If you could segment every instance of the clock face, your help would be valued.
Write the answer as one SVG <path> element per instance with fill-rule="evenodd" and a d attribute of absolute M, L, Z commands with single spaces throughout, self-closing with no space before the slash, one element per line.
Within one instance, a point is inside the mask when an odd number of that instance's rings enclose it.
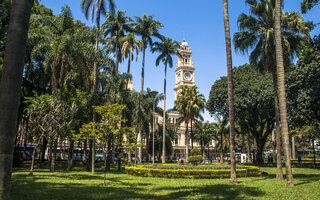
<path fill-rule="evenodd" d="M 192 79 L 192 74 L 189 72 L 185 72 L 184 75 L 184 79 L 188 81 L 191 81 Z"/>
<path fill-rule="evenodd" d="M 177 81 L 181 81 L 181 74 L 180 71 L 177 75 Z"/>

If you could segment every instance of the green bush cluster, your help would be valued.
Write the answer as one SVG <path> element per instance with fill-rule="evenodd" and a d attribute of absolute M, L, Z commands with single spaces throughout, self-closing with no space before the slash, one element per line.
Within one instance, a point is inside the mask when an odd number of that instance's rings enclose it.
<path fill-rule="evenodd" d="M 230 169 L 218 169 L 210 170 L 188 169 L 161 169 L 147 168 L 143 166 L 133 166 L 131 167 L 126 167 L 127 173 L 131 175 L 137 176 L 150 177 L 156 177 L 177 178 L 229 178 L 230 176 Z M 245 177 L 258 176 L 259 174 L 259 168 L 254 166 L 245 166 L 245 168 L 243 169 L 236 169 L 237 177 Z"/>
<path fill-rule="evenodd" d="M 200 164 L 203 160 L 202 156 L 198 155 L 202 152 L 197 148 L 195 148 L 190 151 L 191 155 L 188 159 L 188 162 L 194 165 L 196 165 Z"/>
<path fill-rule="evenodd" d="M 159 164 L 151 165 L 145 164 L 142 166 L 146 168 L 161 169 L 194 169 L 205 170 L 222 169 L 230 169 L 230 164 L 226 163 L 221 164 L 219 163 L 215 163 L 217 164 L 203 165 L 195 165 L 197 166 L 192 165 L 188 165 L 170 164 Z M 237 165 L 237 169 L 242 169 L 245 167 L 242 165 Z"/>

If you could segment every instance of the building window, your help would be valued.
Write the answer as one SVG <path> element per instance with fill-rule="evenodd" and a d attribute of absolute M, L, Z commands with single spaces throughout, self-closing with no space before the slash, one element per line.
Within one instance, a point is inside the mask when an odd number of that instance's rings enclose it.
<path fill-rule="evenodd" d="M 178 137 L 175 137 L 175 141 L 174 139 L 175 143 L 175 145 L 179 145 L 179 141 Z"/>
<path fill-rule="evenodd" d="M 188 59 L 185 59 L 185 63 L 188 63 Z"/>

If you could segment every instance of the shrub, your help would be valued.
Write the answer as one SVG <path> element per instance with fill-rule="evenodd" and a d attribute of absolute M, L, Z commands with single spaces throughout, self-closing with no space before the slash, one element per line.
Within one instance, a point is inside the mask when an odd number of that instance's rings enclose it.
<path fill-rule="evenodd" d="M 190 152 L 192 156 L 200 155 L 201 153 L 200 149 L 196 148 L 195 148 L 190 151 Z"/>
<path fill-rule="evenodd" d="M 194 165 L 196 165 L 200 164 L 203 160 L 204 159 L 200 156 L 195 155 L 188 157 L 188 162 L 189 162 Z"/>
<path fill-rule="evenodd" d="M 130 167 L 126 167 L 127 173 L 131 175 L 149 177 L 156 177 L 177 178 L 229 178 L 230 176 L 230 169 L 221 169 L 211 170 L 189 169 L 159 169 L 147 168 L 143 166 L 135 166 Z M 251 166 L 245 166 L 244 169 L 236 169 L 237 177 L 243 177 L 258 176 L 259 174 L 259 167 Z"/>

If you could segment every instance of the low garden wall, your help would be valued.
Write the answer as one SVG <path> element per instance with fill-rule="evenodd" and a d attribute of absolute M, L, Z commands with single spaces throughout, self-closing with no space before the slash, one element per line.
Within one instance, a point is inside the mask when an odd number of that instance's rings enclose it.
<path fill-rule="evenodd" d="M 149 165 L 148 167 L 142 166 L 128 166 L 130 167 L 126 167 L 127 173 L 130 175 L 148 177 L 155 177 L 178 178 L 209 178 L 207 179 L 214 178 L 229 178 L 230 176 L 230 169 L 167 169 L 151 168 Z M 241 169 L 237 169 L 236 171 L 237 177 L 246 177 L 259 176 L 259 167 L 253 166 L 245 166 Z"/>

